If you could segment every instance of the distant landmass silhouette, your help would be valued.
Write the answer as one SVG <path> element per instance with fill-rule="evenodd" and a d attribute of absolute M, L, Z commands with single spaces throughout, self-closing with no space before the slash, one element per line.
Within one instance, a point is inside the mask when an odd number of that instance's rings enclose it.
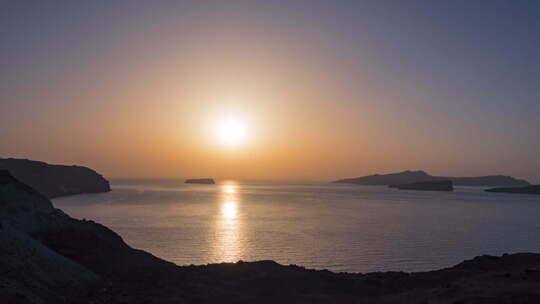
<path fill-rule="evenodd" d="M 185 183 L 196 184 L 215 184 L 215 182 L 213 179 L 209 178 L 198 178 L 196 179 L 187 179 L 186 178 Z"/>
<path fill-rule="evenodd" d="M 453 191 L 453 185 L 452 181 L 437 181 L 417 182 L 405 184 L 389 185 L 389 187 L 394 188 L 401 190 L 407 190 L 430 191 Z"/>
<path fill-rule="evenodd" d="M 392 185 L 407 184 L 419 182 L 436 181 L 452 181 L 453 185 L 466 186 L 525 186 L 530 184 L 526 180 L 513 178 L 515 177 L 499 175 L 472 177 L 457 177 L 435 176 L 430 175 L 424 171 L 409 171 L 387 174 L 375 174 L 362 177 L 341 179 L 333 182 L 338 183 L 343 183 L 365 185 Z"/>
<path fill-rule="evenodd" d="M 140 250 L 134 249 L 124 242 L 120 236 L 108 228 L 92 221 L 74 219 L 58 209 L 43 195 L 16 179 L 4 170 L 0 170 L 0 275 L 0 303 L 244 303 L 385 303 L 389 304 L 414 303 L 540 303 L 540 254 L 522 253 L 500 256 L 480 256 L 445 269 L 415 273 L 395 272 L 357 273 L 336 273 L 325 270 L 311 270 L 295 265 L 284 266 L 272 261 L 226 263 L 195 266 L 178 266 Z"/>
<path fill-rule="evenodd" d="M 540 194 L 540 185 L 529 185 L 531 186 L 517 187 L 511 187 L 497 188 L 487 189 L 484 191 L 489 192 L 507 193 L 526 194 Z"/>
<path fill-rule="evenodd" d="M 0 168 L 8 171 L 17 179 L 28 185 L 50 199 L 51 198 L 69 195 L 88 193 L 106 192 L 110 191 L 110 186 L 108 181 L 101 175 L 89 168 L 80 166 L 54 165 L 43 162 L 25 159 L 5 158 L 0 158 Z"/>

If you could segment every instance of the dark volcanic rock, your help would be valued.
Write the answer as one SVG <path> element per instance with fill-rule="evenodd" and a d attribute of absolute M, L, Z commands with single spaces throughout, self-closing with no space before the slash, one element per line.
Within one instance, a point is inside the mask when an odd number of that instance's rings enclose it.
<path fill-rule="evenodd" d="M 47 198 L 26 185 L 17 181 L 6 170 L 0 170 L 0 303 L 68 303 L 67 299 L 83 298 L 101 287 L 101 281 L 96 274 L 46 246 L 32 235 L 40 232 L 44 225 L 61 225 L 60 220 L 69 218 L 59 210 L 55 209 Z"/>
<path fill-rule="evenodd" d="M 93 170 L 86 167 L 76 166 L 56 165 L 52 165 L 42 162 L 23 159 L 16 159 L 10 158 L 4 159 L 0 158 L 0 169 L 8 170 L 14 177 L 33 188 L 47 197 L 51 198 L 68 195 L 87 193 L 108 192 L 110 188 L 109 182 L 102 176 Z"/>
<path fill-rule="evenodd" d="M 398 189 L 403 190 L 408 190 L 431 191 L 453 191 L 453 186 L 452 181 L 430 181 L 426 182 L 418 182 L 407 184 L 390 185 L 389 187 Z"/>
<path fill-rule="evenodd" d="M 521 186 L 530 185 L 527 181 L 520 179 L 516 179 L 510 176 L 497 175 L 491 176 L 467 177 L 454 177 L 432 176 L 423 171 L 404 171 L 399 173 L 385 174 L 381 175 L 377 174 L 363 177 L 343 179 L 334 181 L 336 183 L 344 183 L 366 185 L 388 185 L 407 184 L 419 182 L 436 181 L 452 181 L 454 185 L 465 186 Z"/>
<path fill-rule="evenodd" d="M 215 184 L 214 180 L 210 178 L 201 178 L 197 179 L 189 179 L 185 180 L 185 183 L 198 184 Z"/>
<path fill-rule="evenodd" d="M 118 235 L 106 227 L 91 221 L 77 220 L 54 208 L 49 200 L 27 186 L 17 181 L 4 171 L 0 173 L 0 277 L 0 303 L 92 303 L 96 304 L 157 303 L 476 303 L 540 303 L 540 254 L 522 253 L 499 257 L 489 256 L 477 257 L 447 269 L 416 273 L 392 272 L 359 274 L 335 273 L 324 270 L 310 270 L 295 265 L 285 266 L 269 261 L 228 263 L 180 267 L 128 246 Z"/>
<path fill-rule="evenodd" d="M 540 185 L 529 185 L 531 186 L 519 187 L 515 187 L 497 188 L 487 189 L 484 191 L 491 192 L 507 193 L 528 194 L 540 194 Z"/>

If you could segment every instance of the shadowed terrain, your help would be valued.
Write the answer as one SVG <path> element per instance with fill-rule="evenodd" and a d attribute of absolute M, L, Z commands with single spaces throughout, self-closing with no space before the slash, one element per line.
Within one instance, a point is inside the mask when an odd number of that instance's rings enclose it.
<path fill-rule="evenodd" d="M 295 265 L 284 266 L 271 261 L 243 262 L 180 267 L 140 250 L 129 247 L 121 237 L 106 227 L 91 221 L 73 219 L 58 209 L 54 208 L 49 200 L 31 188 L 15 179 L 7 171 L 0 171 L 0 273 L 0 303 L 271 303 L 538 303 L 540 299 L 540 254 L 522 253 L 499 257 L 489 256 L 477 257 L 446 269 L 417 273 L 393 272 L 359 274 L 335 273 L 324 270 L 311 270 Z"/>
<path fill-rule="evenodd" d="M 110 186 L 108 181 L 101 175 L 89 168 L 80 166 L 53 165 L 43 162 L 24 159 L 6 158 L 0 158 L 0 169 L 8 170 L 14 177 L 33 188 L 45 196 L 51 198 L 69 195 L 88 193 L 106 192 L 110 191 Z"/>

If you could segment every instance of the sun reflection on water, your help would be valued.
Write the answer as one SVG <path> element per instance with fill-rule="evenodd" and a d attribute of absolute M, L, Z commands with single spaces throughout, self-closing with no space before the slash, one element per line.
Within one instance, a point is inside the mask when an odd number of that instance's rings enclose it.
<path fill-rule="evenodd" d="M 222 206 L 222 216 L 229 219 L 236 218 L 237 212 L 237 205 L 235 201 L 226 201 Z"/>
<path fill-rule="evenodd" d="M 222 186 L 222 192 L 228 194 L 232 194 L 236 193 L 236 191 L 237 185 L 227 184 Z"/>
<path fill-rule="evenodd" d="M 220 193 L 218 205 L 219 207 L 217 215 L 215 217 L 215 238 L 213 246 L 213 258 L 215 262 L 235 262 L 239 260 L 243 254 L 242 229 L 240 211 L 241 200 L 238 191 L 238 185 L 234 184 L 228 183 L 220 186 Z"/>

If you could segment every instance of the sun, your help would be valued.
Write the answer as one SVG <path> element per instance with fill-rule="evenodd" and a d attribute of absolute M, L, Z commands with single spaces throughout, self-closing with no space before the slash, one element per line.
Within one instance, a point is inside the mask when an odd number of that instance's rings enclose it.
<path fill-rule="evenodd" d="M 217 136 L 221 143 L 230 146 L 237 146 L 245 142 L 247 135 L 247 126 L 245 122 L 241 119 L 237 117 L 227 117 L 218 122 L 216 130 Z"/>

